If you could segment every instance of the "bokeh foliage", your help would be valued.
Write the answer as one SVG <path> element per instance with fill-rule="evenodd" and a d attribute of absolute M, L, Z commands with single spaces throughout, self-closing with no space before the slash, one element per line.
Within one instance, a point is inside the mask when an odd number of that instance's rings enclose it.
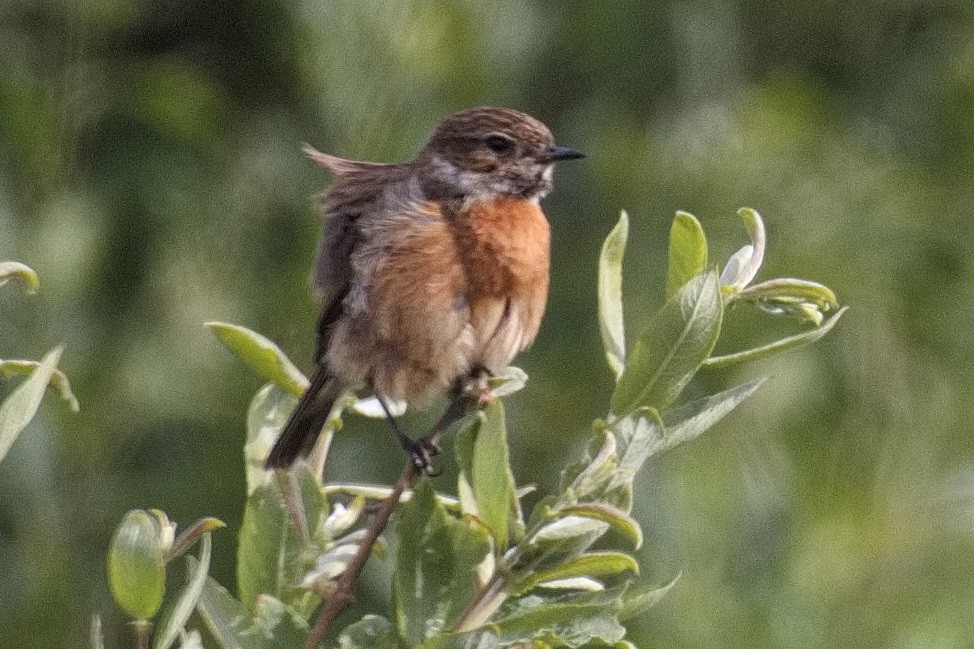
<path fill-rule="evenodd" d="M 240 447 L 247 401 L 257 385 L 214 341 L 202 322 L 227 319 L 265 332 L 298 359 L 310 357 L 315 316 L 304 280 L 319 228 L 310 198 L 327 180 L 299 154 L 300 141 L 351 158 L 394 160 L 410 156 L 439 118 L 459 108 L 484 103 L 517 106 L 547 121 L 561 141 L 588 151 L 589 162 L 562 169 L 546 208 L 554 226 L 552 299 L 539 342 L 519 361 L 534 379 L 509 405 L 513 462 L 518 476 L 550 486 L 613 384 L 599 348 L 592 269 L 619 207 L 632 216 L 627 285 L 659 288 L 634 292 L 627 318 L 643 323 L 662 301 L 666 278 L 637 258 L 663 259 L 668 225 L 677 208 L 701 217 L 714 250 L 729 253 L 740 240 L 733 208 L 751 204 L 764 214 L 772 243 L 765 272 L 821 279 L 853 307 L 838 330 L 816 345 L 745 369 L 705 371 L 708 391 L 764 373 L 772 380 L 713 436 L 652 464 L 641 481 L 640 515 L 654 561 L 643 574 L 659 582 L 682 570 L 681 584 L 640 622 L 640 647 L 967 647 L 974 632 L 971 413 L 974 291 L 970 219 L 974 211 L 974 16 L 967 0 L 868 0 L 860 3 L 731 1 L 493 2 L 415 0 L 362 3 L 241 0 L 225 3 L 50 0 L 0 3 L 0 259 L 22 260 L 43 275 L 46 290 L 34 298 L 0 291 L 0 356 L 39 358 L 55 343 L 65 343 L 62 363 L 84 408 L 78 416 L 44 407 L 0 467 L 0 646 L 72 647 L 82 644 L 91 610 L 110 611 L 103 552 L 122 513 L 156 505 L 181 522 L 212 514 L 239 528 L 244 480 Z M 334 443 L 345 479 L 389 480 L 399 461 L 388 435 L 356 417 Z M 761 343 L 746 320 L 724 334 L 731 350 Z M 126 636 L 121 617 L 103 620 L 112 646 Z M 214 559 L 233 556 L 230 534 L 214 536 Z M 231 565 L 214 563 L 220 582 L 233 583 Z"/>

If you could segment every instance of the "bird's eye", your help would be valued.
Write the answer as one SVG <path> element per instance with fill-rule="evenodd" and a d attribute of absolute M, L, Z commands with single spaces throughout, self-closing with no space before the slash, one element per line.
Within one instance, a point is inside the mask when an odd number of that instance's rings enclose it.
<path fill-rule="evenodd" d="M 506 137 L 498 135 L 490 135 L 485 141 L 486 146 L 492 151 L 499 154 L 506 154 L 511 152 L 514 148 L 514 142 L 510 139 Z"/>

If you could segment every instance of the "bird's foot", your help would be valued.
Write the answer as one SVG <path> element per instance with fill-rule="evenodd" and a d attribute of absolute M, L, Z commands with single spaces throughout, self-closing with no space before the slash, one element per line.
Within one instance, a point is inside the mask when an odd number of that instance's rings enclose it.
<path fill-rule="evenodd" d="M 407 437 L 402 437 L 401 442 L 403 447 L 417 471 L 432 477 L 440 474 L 440 471 L 433 468 L 433 461 L 440 452 L 440 446 L 425 437 L 417 440 Z"/>

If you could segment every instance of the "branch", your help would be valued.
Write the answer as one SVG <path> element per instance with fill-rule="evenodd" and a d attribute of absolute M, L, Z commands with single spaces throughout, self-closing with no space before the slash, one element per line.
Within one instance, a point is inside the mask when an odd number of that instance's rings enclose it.
<path fill-rule="evenodd" d="M 419 475 L 419 470 L 411 459 L 407 459 L 403 470 L 395 484 L 366 529 L 366 534 L 360 543 L 356 554 L 338 580 L 334 589 L 321 609 L 305 645 L 305 649 L 317 649 L 328 633 L 338 617 L 354 600 L 354 587 L 376 541 L 386 527 L 403 493 Z M 437 448 L 444 432 L 450 425 L 465 414 L 469 401 L 464 395 L 457 395 L 451 401 L 447 409 L 428 434 L 421 441 L 433 448 Z"/>

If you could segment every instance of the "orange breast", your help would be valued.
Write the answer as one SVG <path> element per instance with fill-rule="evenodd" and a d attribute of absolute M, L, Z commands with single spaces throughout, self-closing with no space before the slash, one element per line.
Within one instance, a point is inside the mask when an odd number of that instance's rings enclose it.
<path fill-rule="evenodd" d="M 472 328 L 474 333 L 476 362 L 496 371 L 512 361 L 514 356 L 533 342 L 540 326 L 547 299 L 549 276 L 550 236 L 548 223 L 536 202 L 507 198 L 495 201 L 476 203 L 459 218 L 457 241 L 467 276 Z"/>
<path fill-rule="evenodd" d="M 457 217 L 458 224 L 457 239 L 473 294 L 497 297 L 515 295 L 522 293 L 536 294 L 542 287 L 546 298 L 549 271 L 550 235 L 548 222 L 537 203 L 522 199 L 505 198 L 496 200 L 473 203 L 465 213 Z"/>

